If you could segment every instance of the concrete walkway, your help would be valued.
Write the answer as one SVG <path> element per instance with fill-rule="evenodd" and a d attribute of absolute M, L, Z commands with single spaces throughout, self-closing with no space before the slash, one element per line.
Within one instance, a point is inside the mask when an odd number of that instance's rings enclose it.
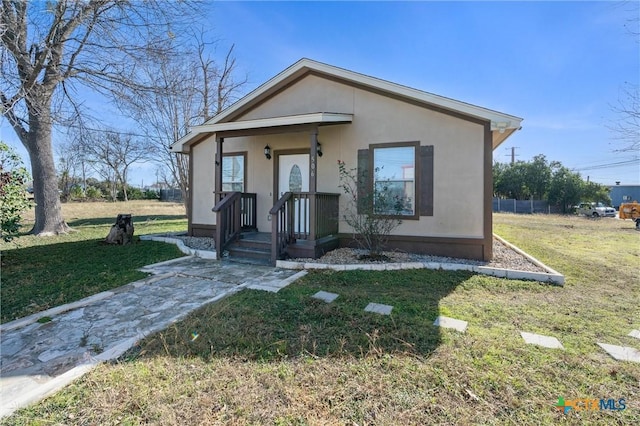
<path fill-rule="evenodd" d="M 286 270 L 272 267 L 213 261 L 192 257 L 185 257 L 146 267 L 142 270 L 154 275 L 148 278 L 73 304 L 2 325 L 2 340 L 0 362 L 0 417 L 7 416 L 17 409 L 46 397 L 85 373 L 100 362 L 116 358 L 145 336 L 163 329 L 204 305 L 221 299 L 245 288 L 281 288 L 302 275 L 299 271 Z"/>

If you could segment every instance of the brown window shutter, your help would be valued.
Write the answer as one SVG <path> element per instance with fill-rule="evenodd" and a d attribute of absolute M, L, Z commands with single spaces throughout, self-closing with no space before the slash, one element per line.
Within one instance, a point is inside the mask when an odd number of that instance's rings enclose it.
<path fill-rule="evenodd" d="M 357 209 L 359 214 L 363 214 L 371 211 L 373 207 L 368 205 L 373 202 L 371 195 L 373 190 L 370 170 L 370 154 L 369 149 L 358 150 L 357 163 L 357 192 L 358 200 Z"/>
<path fill-rule="evenodd" d="M 420 146 L 419 187 L 419 212 L 420 216 L 433 216 L 433 202 L 434 180 L 434 146 Z"/>

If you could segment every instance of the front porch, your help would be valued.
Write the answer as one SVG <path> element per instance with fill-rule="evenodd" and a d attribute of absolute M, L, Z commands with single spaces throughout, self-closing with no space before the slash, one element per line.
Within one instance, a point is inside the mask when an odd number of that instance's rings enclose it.
<path fill-rule="evenodd" d="M 322 171 L 318 160 L 323 154 L 322 149 L 335 150 L 338 145 L 332 142 L 334 133 L 326 133 L 323 147 L 318 140 L 318 131 L 326 126 L 337 127 L 351 123 L 353 116 L 349 114 L 327 113 L 313 113 L 298 115 L 236 121 L 201 127 L 200 131 L 215 140 L 215 152 L 211 152 L 213 167 L 213 216 L 208 222 L 207 234 L 214 237 L 218 255 L 227 254 L 232 257 L 249 257 L 262 258 L 275 265 L 276 261 L 289 257 L 301 257 L 316 258 L 338 246 L 339 193 L 318 191 L 318 177 L 321 171 L 326 176 L 334 171 L 329 169 L 334 162 L 323 164 Z M 194 159 L 192 154 L 190 164 L 195 160 L 204 163 L 204 157 Z M 323 182 L 323 190 L 334 187 Z M 196 177 L 191 176 L 192 186 Z M 196 235 L 190 227 L 190 234 Z"/>
<path fill-rule="evenodd" d="M 220 258 L 226 253 L 231 257 L 237 259 L 257 259 L 275 265 L 276 261 L 288 258 L 316 258 L 333 249 L 338 247 L 339 194 L 331 193 L 300 193 L 286 192 L 280 197 L 269 211 L 271 226 L 270 232 L 258 232 L 256 217 L 256 193 L 222 192 L 215 197 L 220 199 L 212 209 L 216 215 L 215 238 L 216 250 Z"/>

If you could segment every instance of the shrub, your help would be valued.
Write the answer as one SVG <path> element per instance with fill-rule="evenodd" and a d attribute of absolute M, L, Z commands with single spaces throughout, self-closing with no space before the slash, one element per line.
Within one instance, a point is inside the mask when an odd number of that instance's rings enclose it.
<path fill-rule="evenodd" d="M 33 206 L 27 198 L 25 183 L 29 179 L 29 175 L 18 154 L 10 147 L 3 142 L 0 142 L 0 236 L 5 241 L 10 241 L 18 235 L 23 212 Z"/>
<path fill-rule="evenodd" d="M 94 186 L 88 186 L 85 192 L 86 197 L 89 199 L 99 199 L 103 198 L 103 194 L 102 191 Z"/>
<path fill-rule="evenodd" d="M 79 185 L 75 185 L 71 187 L 70 191 L 70 195 L 71 199 L 84 199 L 86 195 L 83 191 L 81 186 Z"/>
<path fill-rule="evenodd" d="M 348 198 L 347 204 L 343 218 L 347 224 L 351 226 L 354 232 L 353 237 L 358 245 L 369 252 L 369 256 L 373 258 L 379 258 L 389 238 L 390 233 L 403 222 L 397 217 L 403 210 L 407 203 L 405 199 L 391 191 L 385 181 L 376 178 L 376 187 L 363 193 L 357 190 L 361 183 L 366 180 L 366 176 L 358 176 L 357 169 L 348 169 L 343 161 L 338 161 L 340 187 Z M 376 169 L 374 175 L 380 171 Z"/>
<path fill-rule="evenodd" d="M 160 198 L 160 194 L 159 191 L 156 191 L 147 189 L 147 190 L 144 191 L 144 199 L 149 199 L 147 200 L 155 199 L 157 199 L 156 200 Z"/>

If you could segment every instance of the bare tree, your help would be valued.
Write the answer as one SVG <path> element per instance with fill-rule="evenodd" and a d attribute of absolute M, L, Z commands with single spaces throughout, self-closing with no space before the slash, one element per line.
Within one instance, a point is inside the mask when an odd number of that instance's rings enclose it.
<path fill-rule="evenodd" d="M 70 198 L 70 193 L 72 185 L 80 185 L 83 193 L 86 189 L 86 182 L 88 170 L 88 165 L 82 147 L 77 139 L 71 138 L 61 143 L 58 143 L 55 150 L 58 160 L 59 189 L 62 193 L 61 197 L 63 201 Z"/>
<path fill-rule="evenodd" d="M 110 131 L 85 131 L 79 140 L 80 150 L 90 165 L 99 175 L 110 183 L 110 194 L 114 202 L 117 198 L 118 187 L 122 189 L 124 201 L 128 201 L 127 186 L 128 174 L 131 167 L 134 163 L 148 162 L 153 154 L 150 144 L 143 138 L 137 138 L 131 135 Z"/>
<path fill-rule="evenodd" d="M 54 124 L 74 114 L 80 114 L 83 108 L 78 102 L 78 88 L 88 88 L 108 94 L 122 85 L 135 87 L 142 91 L 149 88 L 137 76 L 138 65 L 151 58 L 161 57 L 172 52 L 176 37 L 183 33 L 179 20 L 192 21 L 193 10 L 190 2 L 106 0 L 63 0 L 42 2 L 0 0 L 0 99 L 2 103 L 2 112 L 29 153 L 33 177 L 36 206 L 34 227 L 31 232 L 40 235 L 57 234 L 68 230 L 61 213 L 52 145 L 52 129 Z"/>
<path fill-rule="evenodd" d="M 211 51 L 215 44 L 204 41 L 205 35 L 202 31 L 191 35 L 192 44 L 183 51 L 180 62 L 174 62 L 159 56 L 156 63 L 148 63 L 144 70 L 150 85 L 157 87 L 156 91 L 142 93 L 134 90 L 124 90 L 117 99 L 119 107 L 137 121 L 145 133 L 153 141 L 158 160 L 169 170 L 173 181 L 177 182 L 181 190 L 188 215 L 189 201 L 188 179 L 189 173 L 189 164 L 187 155 L 172 153 L 168 147 L 187 132 L 190 126 L 206 121 L 234 101 L 239 91 L 247 81 L 246 77 L 237 78 L 237 68 L 232 45 L 226 53 L 223 62 L 219 63 L 215 60 Z"/>
<path fill-rule="evenodd" d="M 614 123 L 607 127 L 614 132 L 614 138 L 619 141 L 619 146 L 614 150 L 618 152 L 630 152 L 637 153 L 640 149 L 640 86 L 635 84 L 627 83 L 622 91 L 622 94 L 617 105 L 612 107 L 613 111 L 617 114 L 618 118 Z"/>
<path fill-rule="evenodd" d="M 620 143 L 614 152 L 628 152 L 637 153 L 640 149 L 640 85 L 637 83 L 626 82 L 621 91 L 618 100 L 618 104 L 611 107 L 618 117 L 616 121 L 607 126 L 613 133 L 615 138 Z M 624 8 L 624 11 L 629 15 L 624 26 L 628 33 L 632 36 L 636 43 L 640 43 L 640 3 L 636 1 L 624 1 L 613 4 L 613 7 Z"/>

